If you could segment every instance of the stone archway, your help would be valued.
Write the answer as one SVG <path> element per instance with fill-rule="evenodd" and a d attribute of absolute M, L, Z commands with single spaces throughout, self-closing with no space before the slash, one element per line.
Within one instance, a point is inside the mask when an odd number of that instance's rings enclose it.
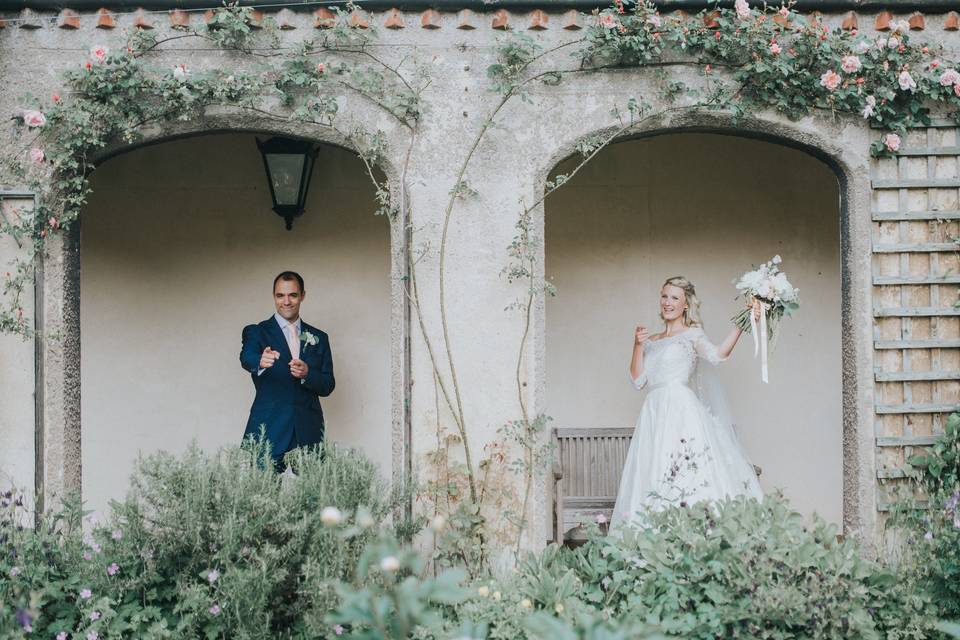
<path fill-rule="evenodd" d="M 39 345 L 37 391 L 42 397 L 38 428 L 36 469 L 38 506 L 45 495 L 48 506 L 66 492 L 79 489 L 83 473 L 81 390 L 81 282 L 80 240 L 83 230 L 76 229 L 48 249 L 38 283 L 39 303 L 38 316 L 45 331 Z M 388 292 L 386 330 L 387 390 L 388 437 L 384 433 L 378 440 L 382 457 L 389 463 L 384 472 L 401 478 L 409 467 L 409 403 L 407 399 L 409 383 L 409 356 L 406 339 L 410 312 L 402 285 L 407 269 L 407 239 L 406 208 L 398 207 L 402 214 L 389 222 L 387 258 L 390 282 L 381 284 Z M 191 143 L 171 142 L 191 137 L 221 134 L 291 135 L 312 140 L 330 150 L 335 158 L 351 156 L 346 143 L 326 131 L 295 131 L 291 124 L 279 128 L 275 122 L 253 122 L 220 115 L 202 123 L 181 123 L 171 128 L 147 132 L 141 144 L 107 149 L 99 160 L 121 162 L 117 156 L 155 145 Z M 387 159 L 378 168 L 396 185 L 397 172 Z M 372 217 L 376 205 L 371 197 L 367 214 Z M 272 216 L 267 200 L 267 219 Z M 237 354 L 229 354 L 231 362 Z M 402 194 L 391 193 L 396 199 Z"/>
<path fill-rule="evenodd" d="M 844 132 L 831 139 L 822 125 L 815 129 L 811 123 L 792 123 L 779 119 L 742 119 L 736 122 L 724 115 L 712 113 L 685 113 L 651 123 L 631 138 L 646 138 L 677 133 L 709 133 L 751 138 L 798 149 L 827 165 L 838 181 L 840 200 L 840 282 L 842 294 L 840 309 L 841 338 L 842 488 L 842 521 L 844 534 L 858 537 L 871 546 L 878 532 L 875 487 L 874 431 L 872 422 L 873 354 L 871 302 L 872 290 L 868 266 L 871 258 L 870 223 L 869 140 L 859 132 L 854 135 Z M 536 310 L 536 365 L 539 372 L 535 392 L 539 409 L 548 412 L 546 387 L 546 308 L 542 303 Z M 589 136 L 609 134 L 610 130 L 592 131 L 585 127 L 578 137 L 566 138 L 570 142 L 542 165 L 544 182 L 556 171 L 556 167 L 574 154 L 576 141 Z M 547 492 L 541 504 L 550 504 Z M 537 229 L 543 233 L 542 216 Z"/>

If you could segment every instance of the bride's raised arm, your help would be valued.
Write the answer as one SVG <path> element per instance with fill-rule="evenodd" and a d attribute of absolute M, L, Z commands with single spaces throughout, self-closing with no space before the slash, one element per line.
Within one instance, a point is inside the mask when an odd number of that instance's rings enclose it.
<path fill-rule="evenodd" d="M 739 327 L 734 326 L 723 341 L 718 345 L 713 345 L 705 335 L 701 333 L 697 338 L 696 345 L 698 354 L 708 361 L 714 364 L 726 360 L 730 356 L 741 336 L 743 332 Z M 759 317 L 760 309 L 759 305 L 747 305 L 753 307 L 755 317 Z"/>
<path fill-rule="evenodd" d="M 645 385 L 647 380 L 643 363 L 643 347 L 648 338 L 647 328 L 639 324 L 636 329 L 630 369 L 630 374 L 631 380 L 636 388 L 640 389 Z"/>

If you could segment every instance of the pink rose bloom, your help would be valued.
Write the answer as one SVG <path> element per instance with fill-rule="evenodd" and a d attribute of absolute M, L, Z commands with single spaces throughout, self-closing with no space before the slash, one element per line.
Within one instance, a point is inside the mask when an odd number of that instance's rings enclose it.
<path fill-rule="evenodd" d="M 42 112 L 34 110 L 25 110 L 22 116 L 24 123 L 27 127 L 34 128 L 43 127 L 46 123 L 46 117 Z"/>
<path fill-rule="evenodd" d="M 901 89 L 905 91 L 914 91 L 917 87 L 916 83 L 908 71 L 904 70 L 900 74 L 898 78 L 898 82 Z"/>
<path fill-rule="evenodd" d="M 319 62 L 316 66 L 316 71 L 318 74 L 322 74 L 325 72 L 326 66 L 325 68 L 325 63 L 321 62 Z"/>
<path fill-rule="evenodd" d="M 862 65 L 858 56 L 852 55 L 846 55 L 841 60 L 841 66 L 842 70 L 848 73 L 855 73 L 861 69 Z"/>
<path fill-rule="evenodd" d="M 183 81 L 187 78 L 189 72 L 185 64 L 177 64 L 173 69 L 173 75 L 175 79 Z"/>
<path fill-rule="evenodd" d="M 960 82 L 960 73 L 953 69 L 946 69 L 941 75 L 939 81 L 942 86 L 948 86 L 955 85 Z"/>
<path fill-rule="evenodd" d="M 901 145 L 902 140 L 901 140 L 900 136 L 894 133 L 887 133 L 882 140 L 886 147 L 889 151 L 894 152 L 898 151 Z"/>
<path fill-rule="evenodd" d="M 778 55 L 780 54 L 782 50 L 779 44 L 775 42 L 774 42 L 770 44 L 769 50 L 772 55 Z"/>
<path fill-rule="evenodd" d="M 38 148 L 32 148 L 29 153 L 31 159 L 34 163 L 39 165 L 43 163 L 45 159 L 45 155 L 42 149 Z"/>
<path fill-rule="evenodd" d="M 600 525 L 604 524 L 608 521 L 607 520 L 606 516 L 603 514 L 598 514 L 595 518 L 596 523 Z"/>
<path fill-rule="evenodd" d="M 750 18 L 750 9 L 749 5 L 746 0 L 735 0 L 734 6 L 737 16 L 741 20 L 745 20 Z"/>
<path fill-rule="evenodd" d="M 646 21 L 654 27 L 659 28 L 662 26 L 662 21 L 659 15 L 655 14 L 651 14 L 653 15 L 648 16 Z"/>
<path fill-rule="evenodd" d="M 615 16 L 611 14 L 605 14 L 600 16 L 600 23 L 603 27 L 608 28 L 616 28 L 619 26 L 619 22 Z"/>
<path fill-rule="evenodd" d="M 820 85 L 831 91 L 835 91 L 841 82 L 841 77 L 834 70 L 828 70 L 822 74 L 820 81 Z"/>
<path fill-rule="evenodd" d="M 93 47 L 90 51 L 90 56 L 93 60 L 99 64 L 105 63 L 109 50 L 107 47 L 100 45 Z"/>

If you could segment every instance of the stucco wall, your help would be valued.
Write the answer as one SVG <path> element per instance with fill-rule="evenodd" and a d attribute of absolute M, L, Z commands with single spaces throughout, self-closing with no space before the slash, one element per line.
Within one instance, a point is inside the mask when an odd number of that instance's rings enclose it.
<path fill-rule="evenodd" d="M 34 495 L 35 399 L 34 395 L 35 379 L 35 360 L 33 340 L 14 335 L 0 334 L 0 444 L 0 491 L 15 487 L 31 499 Z M 10 236 L 1 236 L 0 241 L 0 276 L 5 276 L 13 260 L 26 254 Z M 6 199 L 0 198 L 0 215 L 9 221 L 19 211 L 29 210 L 32 206 L 32 199 L 14 198 Z M 34 303 L 34 291 L 29 287 L 23 299 L 25 317 L 31 319 L 28 326 L 33 327 Z"/>
<path fill-rule="evenodd" d="M 303 274 L 308 289 L 301 316 L 330 335 L 338 388 L 323 402 L 329 440 L 361 448 L 388 473 L 390 468 L 390 330 L 389 231 L 387 219 L 373 215 L 372 192 L 360 161 L 343 150 L 326 146 L 318 157 L 305 214 L 289 233 L 272 210 L 262 161 L 252 135 L 218 135 L 199 137 L 147 147 L 111 159 L 94 173 L 92 197 L 84 213 L 81 242 L 82 276 L 82 382 L 83 494 L 96 509 L 126 490 L 125 480 L 138 453 L 159 449 L 182 450 L 192 440 L 209 449 L 241 439 L 254 388 L 238 362 L 241 328 L 272 315 L 271 280 L 281 270 L 292 269 Z"/>
<path fill-rule="evenodd" d="M 696 284 L 708 337 L 718 343 L 728 334 L 731 317 L 740 309 L 731 280 L 751 266 L 780 253 L 791 281 L 801 289 L 801 312 L 786 322 L 776 351 L 771 357 L 769 386 L 762 383 L 750 336 L 744 336 L 730 361 L 716 369 L 731 401 L 741 440 L 753 462 L 763 468 L 761 483 L 766 492 L 780 487 L 798 510 L 842 522 L 842 482 L 840 212 L 837 178 L 827 166 L 802 152 L 765 142 L 710 134 L 677 134 L 620 143 L 609 148 L 546 204 L 546 274 L 558 288 L 558 296 L 548 301 L 546 311 L 547 413 L 562 427 L 633 426 L 644 398 L 627 379 L 634 325 L 645 324 L 652 333 L 663 329 L 658 313 L 659 287 L 667 276 L 685 275 Z M 567 174 L 574 166 L 572 159 L 557 168 Z"/>

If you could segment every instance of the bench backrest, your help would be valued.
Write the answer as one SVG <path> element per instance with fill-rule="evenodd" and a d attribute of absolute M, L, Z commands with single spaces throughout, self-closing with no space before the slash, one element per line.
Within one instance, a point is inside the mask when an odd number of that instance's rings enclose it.
<path fill-rule="evenodd" d="M 616 497 L 622 471 L 633 432 L 635 427 L 557 428 L 554 433 L 557 461 L 560 473 L 560 489 L 564 498 L 588 498 L 612 502 Z"/>

